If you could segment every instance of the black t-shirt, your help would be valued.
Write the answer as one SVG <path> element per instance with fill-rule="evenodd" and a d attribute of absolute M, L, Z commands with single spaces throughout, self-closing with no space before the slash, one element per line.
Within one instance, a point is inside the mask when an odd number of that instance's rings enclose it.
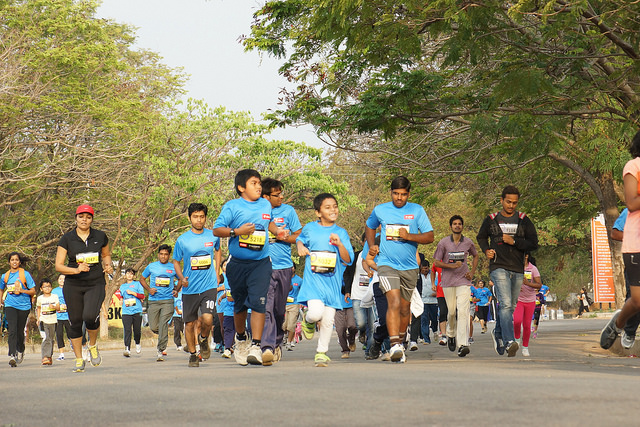
<path fill-rule="evenodd" d="M 67 250 L 68 260 L 68 266 L 72 268 L 78 267 L 78 258 L 90 264 L 90 271 L 78 274 L 66 276 L 66 279 L 70 279 L 75 282 L 80 281 L 90 281 L 104 277 L 101 252 L 102 248 L 108 244 L 108 238 L 104 232 L 91 228 L 86 241 L 83 241 L 78 235 L 75 228 L 61 236 L 58 246 Z"/>

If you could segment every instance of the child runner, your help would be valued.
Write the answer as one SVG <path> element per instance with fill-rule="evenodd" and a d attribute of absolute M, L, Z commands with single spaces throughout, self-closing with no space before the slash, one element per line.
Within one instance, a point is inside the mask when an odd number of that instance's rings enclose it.
<path fill-rule="evenodd" d="M 174 338 L 174 342 L 178 351 L 186 349 L 182 346 L 181 335 L 184 331 L 184 324 L 182 320 L 182 294 L 181 290 L 175 298 L 174 296 L 174 312 L 173 316 Z"/>
<path fill-rule="evenodd" d="M 136 347 L 136 353 L 141 353 L 141 347 L 140 343 L 141 335 L 142 311 L 142 306 L 141 301 L 145 299 L 144 289 L 139 281 L 134 281 L 135 270 L 128 268 L 125 273 L 126 282 L 120 286 L 120 293 L 122 297 L 122 320 L 124 332 L 124 349 L 123 354 L 126 358 L 131 356 L 130 347 L 132 331 Z"/>
<path fill-rule="evenodd" d="M 358 330 L 356 326 L 353 310 L 353 303 L 350 298 L 345 295 L 342 300 L 342 309 L 336 311 L 334 322 L 337 335 L 342 352 L 341 358 L 345 359 L 349 358 L 351 352 L 355 351 L 356 347 L 355 340 Z"/>
<path fill-rule="evenodd" d="M 232 297 L 228 279 L 225 276 L 224 281 L 224 288 L 221 305 L 223 318 L 222 324 L 223 326 L 223 335 L 224 351 L 221 357 L 230 358 L 233 353 L 233 347 L 235 334 L 234 317 L 234 309 L 235 305 Z"/>
<path fill-rule="evenodd" d="M 300 306 L 297 301 L 297 297 L 303 280 L 297 275 L 294 275 L 291 282 L 291 288 L 288 295 L 287 300 L 285 319 L 283 328 L 287 335 L 287 342 L 285 346 L 286 350 L 292 351 L 295 346 L 295 335 Z M 295 264 L 293 268 L 295 274 Z"/>
<path fill-rule="evenodd" d="M 70 325 L 66 302 L 63 295 L 63 291 L 65 276 L 63 275 L 59 275 L 58 280 L 58 286 L 52 290 L 52 294 L 57 295 L 59 300 L 59 307 L 56 314 L 57 318 L 56 329 L 56 336 L 59 353 L 57 360 L 61 361 L 65 359 L 64 353 L 65 349 L 65 341 L 64 334 L 66 329 L 67 337 L 70 329 Z"/>
<path fill-rule="evenodd" d="M 345 265 L 352 264 L 354 253 L 347 231 L 336 225 L 338 214 L 338 204 L 333 195 L 324 192 L 314 198 L 313 205 L 318 221 L 306 224 L 296 242 L 299 256 L 307 256 L 305 263 L 304 281 L 298 296 L 298 301 L 307 304 L 308 309 L 303 318 L 302 329 L 306 338 L 311 339 L 315 331 L 315 322 L 321 322 L 320 326 L 317 350 L 314 360 L 317 367 L 327 367 L 330 359 L 326 354 L 332 334 L 336 309 L 341 309 L 343 296 L 341 292 L 342 281 Z"/>
<path fill-rule="evenodd" d="M 513 317 L 514 329 L 514 336 L 519 345 L 522 334 L 522 354 L 525 358 L 530 356 L 528 346 L 531 333 L 531 320 L 534 313 L 536 301 L 536 295 L 542 284 L 538 270 L 535 265 L 535 260 L 530 254 L 525 254 L 525 261 L 524 278 L 514 313 Z"/>
<path fill-rule="evenodd" d="M 52 358 L 54 338 L 56 329 L 57 319 L 56 312 L 59 307 L 59 301 L 58 296 L 52 293 L 52 283 L 47 279 L 43 279 L 40 284 L 40 289 L 42 294 L 37 297 L 36 308 L 37 306 L 37 316 L 41 329 L 45 335 L 41 345 L 42 365 L 52 365 Z"/>

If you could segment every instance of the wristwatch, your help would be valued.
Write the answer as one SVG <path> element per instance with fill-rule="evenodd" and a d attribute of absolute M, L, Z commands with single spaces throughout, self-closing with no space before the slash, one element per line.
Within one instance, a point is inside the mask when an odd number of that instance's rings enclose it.
<path fill-rule="evenodd" d="M 235 229 L 231 228 L 230 233 L 230 238 L 235 238 L 236 236 L 236 234 Z"/>

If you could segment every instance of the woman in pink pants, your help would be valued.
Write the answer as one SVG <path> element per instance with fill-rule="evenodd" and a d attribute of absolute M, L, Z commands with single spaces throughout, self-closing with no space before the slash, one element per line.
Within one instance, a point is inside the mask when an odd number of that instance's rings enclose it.
<path fill-rule="evenodd" d="M 527 253 L 525 256 L 525 266 L 524 277 L 517 303 L 513 316 L 514 328 L 514 337 L 519 344 L 522 336 L 522 354 L 525 358 L 530 356 L 528 347 L 531 331 L 531 323 L 535 308 L 536 294 L 542 285 L 539 272 L 535 265 L 535 259 Z"/>

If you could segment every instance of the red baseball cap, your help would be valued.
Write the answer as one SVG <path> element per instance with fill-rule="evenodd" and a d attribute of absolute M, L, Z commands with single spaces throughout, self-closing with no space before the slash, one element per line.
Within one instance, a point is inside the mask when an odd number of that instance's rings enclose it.
<path fill-rule="evenodd" d="M 92 215 L 93 217 L 94 213 L 94 210 L 90 205 L 84 204 L 79 206 L 78 207 L 76 211 L 76 215 L 83 213 L 88 213 Z"/>

